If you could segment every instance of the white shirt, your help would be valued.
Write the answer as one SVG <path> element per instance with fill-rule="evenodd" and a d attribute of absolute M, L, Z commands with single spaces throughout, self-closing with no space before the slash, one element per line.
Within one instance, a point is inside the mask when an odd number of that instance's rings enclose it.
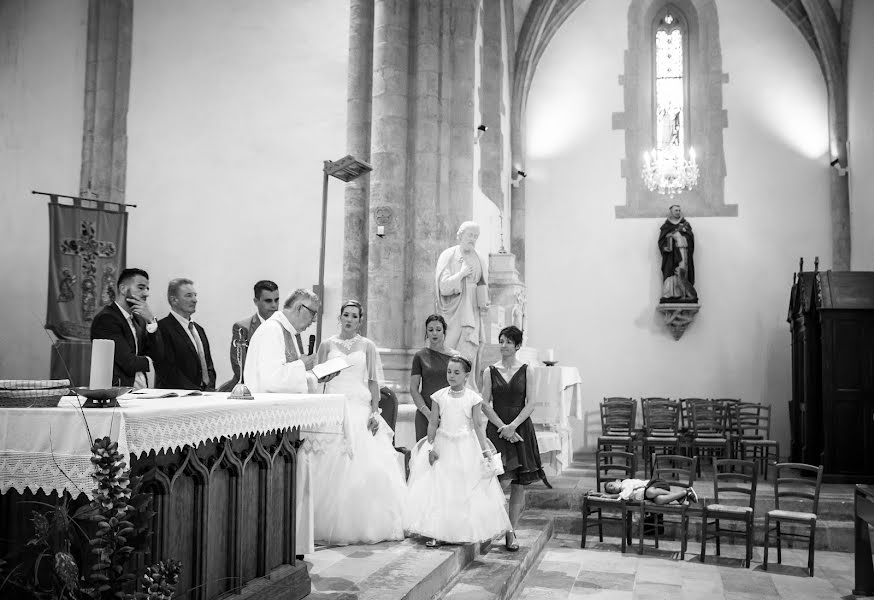
<path fill-rule="evenodd" d="M 620 499 L 628 500 L 643 501 L 645 490 L 648 480 L 633 479 L 629 478 L 629 479 L 622 480 L 619 495 Z"/>
<path fill-rule="evenodd" d="M 193 322 L 191 318 L 186 318 L 171 310 L 170 314 L 174 316 L 186 332 L 196 351 L 198 347 L 198 343 L 194 336 L 195 332 L 199 336 L 199 332 L 197 332 L 196 327 L 193 331 L 189 327 L 189 323 Z"/>
<path fill-rule="evenodd" d="M 127 311 L 117 302 L 114 302 L 119 309 L 126 320 L 132 333 L 135 344 L 135 354 L 139 354 L 138 341 L 135 327 L 132 320 L 132 315 Z M 148 379 L 145 372 L 137 372 L 134 378 L 134 382 L 133 386 L 134 390 L 142 389 L 148 387 Z M 149 323 L 146 327 L 146 333 L 153 333 L 157 328 L 154 323 Z M 152 363 L 151 358 L 147 357 L 149 361 L 150 367 L 149 372 L 153 371 L 151 367 Z"/>
<path fill-rule="evenodd" d="M 292 341 L 297 332 L 280 309 L 263 323 L 254 333 L 249 343 L 244 370 L 244 382 L 253 393 L 265 392 L 284 393 L 301 393 L 316 392 L 316 377 L 306 369 L 302 360 L 286 362 L 284 329 L 292 335 Z M 298 354 L 302 355 L 302 349 L 298 348 Z"/>

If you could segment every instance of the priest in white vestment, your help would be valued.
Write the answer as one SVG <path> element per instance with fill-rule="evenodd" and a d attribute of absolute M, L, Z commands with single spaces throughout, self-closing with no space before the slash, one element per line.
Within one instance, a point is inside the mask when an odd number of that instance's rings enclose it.
<path fill-rule="evenodd" d="M 244 370 L 244 381 L 252 393 L 318 393 L 316 389 L 317 380 L 311 370 L 315 362 L 315 355 L 308 354 L 303 344 L 301 333 L 311 325 L 320 307 L 319 298 L 312 290 L 298 289 L 287 299 L 282 309 L 276 312 L 255 331 L 249 344 Z M 302 453 L 296 462 L 296 555 L 304 555 L 314 553 L 314 508 L 312 502 L 312 462 Z"/>
<path fill-rule="evenodd" d="M 315 363 L 315 355 L 307 354 L 301 334 L 313 321 L 319 309 L 320 302 L 318 296 L 310 290 L 298 289 L 287 299 L 283 308 L 276 312 L 257 329 L 249 342 L 244 371 L 245 384 L 254 393 L 262 392 L 285 393 L 316 393 L 317 381 L 311 370 Z"/>

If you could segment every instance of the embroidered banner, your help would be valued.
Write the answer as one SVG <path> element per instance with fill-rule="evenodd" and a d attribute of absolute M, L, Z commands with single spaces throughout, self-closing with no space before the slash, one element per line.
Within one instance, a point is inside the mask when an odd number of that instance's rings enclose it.
<path fill-rule="evenodd" d="M 128 215 L 123 205 L 86 201 L 75 199 L 72 204 L 60 204 L 57 196 L 52 196 L 49 205 L 50 230 L 49 281 L 46 327 L 62 339 L 90 339 L 90 326 L 95 315 L 106 305 L 114 301 L 117 276 L 125 266 L 127 219 Z M 83 206 L 93 204 L 94 208 Z"/>

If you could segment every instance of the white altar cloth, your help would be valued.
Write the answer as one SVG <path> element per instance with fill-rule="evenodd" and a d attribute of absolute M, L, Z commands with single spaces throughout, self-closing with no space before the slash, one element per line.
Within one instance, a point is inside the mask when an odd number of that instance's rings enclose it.
<path fill-rule="evenodd" d="M 19 491 L 70 492 L 74 497 L 84 493 L 90 495 L 94 486 L 90 447 L 92 438 L 107 436 L 118 441 L 120 453 L 125 456 L 139 457 L 150 452 L 170 451 L 220 438 L 271 432 L 293 427 L 330 427 L 345 424 L 346 397 L 338 394 L 254 394 L 255 400 L 228 400 L 228 393 L 207 393 L 200 396 L 148 399 L 120 396 L 120 407 L 112 409 L 79 409 L 77 397 L 63 397 L 56 408 L 0 408 L 0 494 L 13 489 Z M 297 496 L 298 534 L 297 538 L 298 554 L 312 552 L 312 501 L 309 491 L 308 461 L 298 461 Z"/>
<path fill-rule="evenodd" d="M 528 370 L 526 397 L 536 405 L 531 416 L 537 430 L 537 438 L 541 455 L 550 454 L 551 470 L 557 474 L 571 463 L 573 453 L 572 432 L 568 419 L 572 416 L 582 420 L 583 412 L 582 408 L 581 379 L 578 368 L 567 366 L 532 366 Z"/>

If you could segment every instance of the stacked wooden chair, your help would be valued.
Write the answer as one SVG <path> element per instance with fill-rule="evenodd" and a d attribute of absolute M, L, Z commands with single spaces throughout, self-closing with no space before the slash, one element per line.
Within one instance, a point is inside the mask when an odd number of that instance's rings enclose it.
<path fill-rule="evenodd" d="M 644 466 L 644 474 L 652 473 L 652 454 L 660 450 L 671 455 L 680 455 L 680 446 L 681 440 L 679 431 L 680 423 L 680 405 L 679 401 L 656 397 L 642 398 L 643 422 L 643 433 L 642 454 Z"/>
<path fill-rule="evenodd" d="M 727 412 L 724 404 L 717 401 L 708 400 L 704 401 L 691 403 L 691 431 L 689 437 L 691 455 L 699 457 L 699 469 L 701 465 L 703 452 L 712 455 L 716 452 L 721 452 L 724 458 L 729 458 L 731 454 L 730 432 L 727 427 Z"/>
<path fill-rule="evenodd" d="M 620 448 L 627 452 L 634 452 L 635 444 L 635 429 L 637 409 L 637 401 L 631 398 L 621 397 L 605 397 L 600 406 L 601 434 L 597 439 L 598 449 L 608 451 Z"/>
<path fill-rule="evenodd" d="M 759 464 L 759 471 L 766 480 L 768 477 L 769 463 L 779 461 L 780 451 L 779 441 L 771 439 L 771 407 L 767 405 L 748 403 L 739 403 L 735 408 L 735 414 L 733 426 L 736 433 L 737 455 L 742 459 L 750 458 Z"/>

